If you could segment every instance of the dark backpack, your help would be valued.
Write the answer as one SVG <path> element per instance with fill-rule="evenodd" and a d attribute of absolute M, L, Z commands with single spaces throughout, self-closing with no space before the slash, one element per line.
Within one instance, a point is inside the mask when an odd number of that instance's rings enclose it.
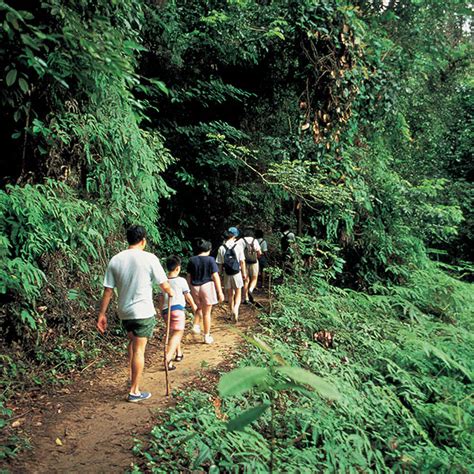
<path fill-rule="evenodd" d="M 223 264 L 225 273 L 228 275 L 237 275 L 240 271 L 240 263 L 237 258 L 236 251 L 235 253 L 235 248 L 237 244 L 234 244 L 231 248 L 224 244 L 225 251 L 224 256 L 224 262 Z"/>
<path fill-rule="evenodd" d="M 245 243 L 244 252 L 246 263 L 251 264 L 256 264 L 258 260 L 257 256 L 257 252 L 255 249 L 254 244 L 256 239 L 254 237 L 253 240 L 250 244 L 245 238 L 244 241 Z"/>
<path fill-rule="evenodd" d="M 290 241 L 288 237 L 288 236 L 291 232 L 289 231 L 287 231 L 282 235 L 281 240 L 281 248 L 283 253 L 286 253 L 289 249 L 290 245 Z"/>

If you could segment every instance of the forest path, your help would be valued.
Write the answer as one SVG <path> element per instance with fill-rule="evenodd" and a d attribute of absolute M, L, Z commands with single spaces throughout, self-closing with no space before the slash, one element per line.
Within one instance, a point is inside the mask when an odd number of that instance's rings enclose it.
<path fill-rule="evenodd" d="M 12 473 L 32 474 L 41 473 L 124 473 L 135 460 L 132 451 L 134 437 L 147 433 L 156 422 L 156 412 L 165 407 L 174 405 L 173 398 L 165 396 L 165 376 L 163 368 L 161 331 L 152 340 L 147 350 L 145 371 L 142 386 L 153 394 L 150 399 L 139 403 L 126 402 L 128 373 L 126 365 L 126 356 L 111 367 L 106 367 L 97 371 L 92 378 L 75 383 L 48 400 L 47 405 L 26 419 L 25 428 L 30 436 L 33 449 L 21 455 L 8 467 Z M 189 332 L 185 334 L 183 347 L 185 357 L 176 370 L 169 373 L 172 389 L 183 388 L 196 382 L 220 364 L 232 362 L 232 355 L 241 347 L 242 339 L 225 317 L 227 305 L 220 305 L 214 309 L 212 333 L 215 341 L 212 345 L 204 345 L 201 339 Z M 256 324 L 256 309 L 252 306 L 241 306 L 238 329 L 246 332 Z"/>

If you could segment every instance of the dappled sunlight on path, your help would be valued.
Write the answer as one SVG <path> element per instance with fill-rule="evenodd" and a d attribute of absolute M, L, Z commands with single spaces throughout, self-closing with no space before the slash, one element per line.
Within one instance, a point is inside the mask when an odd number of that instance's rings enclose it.
<path fill-rule="evenodd" d="M 133 438 L 149 431 L 155 422 L 155 414 L 160 409 L 174 403 L 173 398 L 165 397 L 165 380 L 162 359 L 161 329 L 159 334 L 152 340 L 148 349 L 146 366 L 142 387 L 153 394 L 148 401 L 133 404 L 126 402 L 127 388 L 127 374 L 125 357 L 114 367 L 106 367 L 98 371 L 93 379 L 78 382 L 69 387 L 68 393 L 59 395 L 50 403 L 50 409 L 43 411 L 30 421 L 32 449 L 10 465 L 11 472 L 26 473 L 116 473 L 123 472 L 135 461 L 132 454 Z M 183 388 L 190 385 L 200 377 L 206 376 L 206 372 L 213 371 L 224 362 L 229 362 L 242 345 L 242 338 L 226 318 L 226 305 L 222 305 L 213 312 L 213 334 L 215 341 L 212 345 L 204 345 L 199 337 L 187 332 L 184 342 L 184 358 L 170 374 L 172 389 Z M 256 324 L 256 309 L 252 306 L 242 306 L 240 319 L 237 328 L 246 331 Z"/>

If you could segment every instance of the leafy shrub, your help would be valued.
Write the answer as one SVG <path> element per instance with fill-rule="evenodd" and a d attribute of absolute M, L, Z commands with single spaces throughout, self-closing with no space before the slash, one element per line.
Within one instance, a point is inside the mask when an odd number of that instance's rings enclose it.
<path fill-rule="evenodd" d="M 472 304 L 471 286 L 459 282 L 432 267 L 430 280 L 422 273 L 414 273 L 412 283 L 416 285 L 422 301 L 434 291 L 430 286 L 433 279 L 441 279 L 451 287 L 444 309 L 450 317 L 441 317 L 422 304 L 418 307 L 412 302 L 409 288 L 396 287 L 374 295 L 334 288 L 319 278 L 296 281 L 277 287 L 278 298 L 271 313 L 261 313 L 261 338 L 272 345 L 274 355 L 290 365 L 299 365 L 331 381 L 343 396 L 336 404 L 316 399 L 303 390 L 293 393 L 284 391 L 277 397 L 274 420 L 275 446 L 274 472 L 358 472 L 362 470 L 378 472 L 468 472 L 473 466 L 470 429 L 473 413 L 469 401 L 474 373 L 473 334 L 469 311 Z M 161 472 L 164 452 L 167 472 L 178 472 L 191 466 L 222 471 L 263 472 L 268 468 L 270 452 L 261 448 L 261 465 L 254 465 L 255 443 L 273 439 L 268 411 L 257 421 L 237 432 L 225 430 L 225 421 L 233 418 L 262 400 L 257 388 L 245 394 L 221 400 L 213 393 L 188 392 L 180 395 L 179 403 L 173 413 L 163 415 L 166 421 L 153 429 L 158 443 L 140 448 L 143 458 L 154 472 Z M 253 347 L 241 362 L 242 367 L 268 364 L 266 352 Z M 316 337 L 322 331 L 332 334 L 332 339 L 325 343 Z M 203 448 L 196 448 L 200 441 L 206 446 L 207 462 L 198 457 Z M 179 449 L 169 435 L 168 429 L 172 430 L 172 439 L 182 439 Z"/>

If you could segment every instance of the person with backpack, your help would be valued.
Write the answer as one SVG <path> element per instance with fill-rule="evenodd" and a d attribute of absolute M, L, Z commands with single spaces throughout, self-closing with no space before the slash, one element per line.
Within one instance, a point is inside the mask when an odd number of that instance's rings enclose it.
<path fill-rule="evenodd" d="M 231 316 L 234 322 L 238 322 L 240 304 L 242 295 L 242 290 L 246 276 L 246 268 L 244 251 L 241 245 L 236 242 L 236 238 L 239 234 L 238 228 L 231 227 L 224 233 L 225 243 L 219 247 L 217 257 L 217 262 L 221 271 L 224 275 L 224 287 L 227 291 Z"/>
<path fill-rule="evenodd" d="M 225 300 L 222 290 L 218 267 L 214 258 L 210 256 L 212 245 L 209 241 L 202 239 L 198 239 L 196 243 L 196 255 L 190 258 L 187 267 L 187 280 L 190 287 L 192 296 L 198 308 L 194 316 L 194 322 L 192 330 L 193 334 L 201 334 L 201 328 L 200 324 L 202 319 L 204 334 L 203 340 L 205 344 L 212 344 L 214 340 L 210 333 L 211 329 L 211 318 L 212 306 Z"/>
<path fill-rule="evenodd" d="M 281 239 L 281 250 L 284 260 L 288 260 L 290 256 L 290 251 L 291 245 L 295 242 L 296 238 L 294 233 L 290 231 L 290 227 L 288 224 L 284 224 L 281 229 L 282 234 Z"/>
<path fill-rule="evenodd" d="M 253 292 L 257 284 L 259 269 L 259 262 L 258 260 L 261 255 L 261 249 L 259 244 L 252 229 L 245 229 L 243 238 L 239 241 L 244 251 L 245 260 L 247 272 L 247 277 L 244 281 L 244 304 L 254 303 Z"/>

